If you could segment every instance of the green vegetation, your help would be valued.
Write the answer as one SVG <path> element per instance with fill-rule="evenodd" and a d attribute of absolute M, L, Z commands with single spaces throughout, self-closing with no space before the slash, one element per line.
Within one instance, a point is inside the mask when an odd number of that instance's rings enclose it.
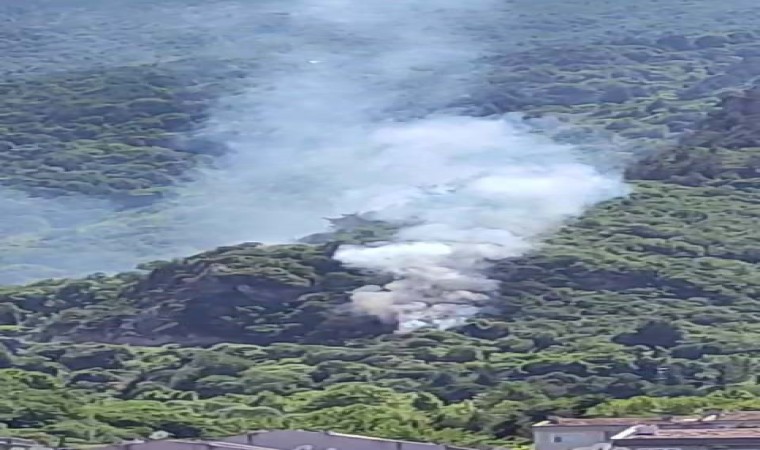
<path fill-rule="evenodd" d="M 156 199 L 175 183 L 189 180 L 187 172 L 196 165 L 211 163 L 211 156 L 220 154 L 225 149 L 202 137 L 189 138 L 182 135 L 194 130 L 207 118 L 207 109 L 219 95 L 234 86 L 228 80 L 243 72 L 244 68 L 229 61 L 178 61 L 172 63 L 64 73 L 35 78 L 22 78 L 0 81 L 0 183 L 37 194 L 56 195 L 76 193 L 105 198 L 132 206 L 140 206 Z"/>
<path fill-rule="evenodd" d="M 139 271 L 111 276 L 102 275 L 0 287 L 0 433 L 55 441 L 63 435 L 70 444 L 103 442 L 165 430 L 181 437 L 229 434 L 262 427 L 300 427 L 477 445 L 524 443 L 530 423 L 551 415 L 687 413 L 710 408 L 759 409 L 760 397 L 757 375 L 760 329 L 760 271 L 758 190 L 760 186 L 760 95 L 753 90 L 718 99 L 719 92 L 746 84 L 742 76 L 715 78 L 753 61 L 736 55 L 752 40 L 728 36 L 719 40 L 669 39 L 648 44 L 624 43 L 575 52 L 554 49 L 514 56 L 511 75 L 494 74 L 494 83 L 504 84 L 503 97 L 493 96 L 492 108 L 567 115 L 573 122 L 589 129 L 614 131 L 630 139 L 633 151 L 658 146 L 627 171 L 634 191 L 630 197 L 601 205 L 562 231 L 531 256 L 499 262 L 492 271 L 503 287 L 488 312 L 455 330 L 393 334 L 396 325 L 352 313 L 346 292 L 369 281 L 367 275 L 348 270 L 331 258 L 336 242 L 374 240 L 392 231 L 376 223 L 307 239 L 314 244 L 267 246 L 251 243 L 218 249 L 182 259 L 147 264 Z M 198 154 L 173 147 L 166 138 L 203 120 L 203 108 L 214 89 L 172 85 L 172 77 L 149 77 L 142 66 L 93 78 L 88 74 L 6 86 L 0 117 L 3 147 L 0 182 L 34 191 L 41 188 L 110 196 L 155 193 L 181 179 L 186 170 L 203 160 Z M 50 102 L 65 102 L 68 116 L 41 121 Z M 78 104 L 83 92 L 96 97 Z M 667 140 L 686 130 L 678 142 Z"/>

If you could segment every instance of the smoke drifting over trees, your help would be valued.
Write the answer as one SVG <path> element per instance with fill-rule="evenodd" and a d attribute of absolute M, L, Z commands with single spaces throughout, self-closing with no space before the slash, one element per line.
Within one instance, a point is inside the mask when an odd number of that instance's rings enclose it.
<path fill-rule="evenodd" d="M 9 263 L 19 264 L 2 276 L 4 281 L 127 269 L 150 259 L 169 258 L 212 247 L 246 241 L 287 242 L 325 228 L 324 218 L 353 212 L 373 213 L 378 219 L 415 224 L 401 229 L 395 241 L 369 247 L 343 246 L 335 256 L 350 266 L 393 275 L 397 280 L 384 287 L 368 286 L 353 294 L 357 307 L 381 315 L 401 315 L 406 328 L 430 322 L 445 326 L 471 314 L 497 286 L 485 275 L 490 260 L 520 255 L 533 249 L 545 235 L 593 204 L 626 193 L 620 176 L 586 164 L 580 149 L 541 137 L 517 116 L 483 116 L 469 100 L 481 89 L 499 45 L 509 45 L 504 24 L 515 23 L 515 7 L 493 0 L 468 2 L 419 0 L 356 2 L 333 0 L 304 0 L 285 3 L 176 5 L 179 23 L 197 25 L 193 40 L 186 28 L 174 24 L 161 31 L 163 38 L 153 47 L 138 39 L 131 50 L 149 60 L 177 57 L 183 51 L 194 57 L 248 58 L 255 61 L 242 81 L 245 89 L 220 100 L 200 135 L 226 144 L 230 152 L 209 169 L 198 171 L 193 182 L 179 186 L 172 197 L 142 209 L 120 210 L 104 201 L 74 198 L 41 200 L 10 191 L 4 198 L 6 246 L 17 246 Z M 146 21 L 168 19 L 172 8 L 149 8 Z"/>

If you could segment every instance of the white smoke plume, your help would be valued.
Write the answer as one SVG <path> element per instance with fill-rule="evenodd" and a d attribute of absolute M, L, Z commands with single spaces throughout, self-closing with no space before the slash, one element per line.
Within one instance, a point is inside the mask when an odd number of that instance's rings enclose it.
<path fill-rule="evenodd" d="M 0 202 L 6 234 L 4 267 L 14 267 L 1 275 L 0 281 L 123 270 L 150 259 L 166 259 L 244 241 L 286 243 L 325 228 L 324 218 L 357 212 L 372 212 L 381 219 L 416 223 L 400 231 L 395 241 L 371 247 L 342 247 L 336 256 L 349 266 L 392 275 L 397 280 L 384 287 L 367 287 L 353 295 L 358 308 L 386 317 L 401 315 L 403 327 L 412 328 L 427 322 L 446 327 L 471 314 L 498 286 L 486 276 L 490 260 L 520 255 L 535 248 L 546 234 L 594 203 L 626 193 L 619 175 L 594 168 L 580 149 L 542 138 L 517 116 L 479 118 L 447 105 L 467 103 L 468 95 L 484 89 L 484 74 L 493 69 L 487 58 L 521 43 L 518 34 L 529 35 L 535 30 L 520 28 L 522 20 L 510 3 L 497 0 L 354 0 L 222 1 L 176 0 L 163 3 L 140 1 L 127 16 L 104 10 L 97 17 L 114 30 L 131 62 L 154 62 L 181 57 L 208 56 L 255 59 L 257 68 L 249 74 L 247 92 L 221 101 L 203 133 L 227 144 L 232 150 L 214 169 L 199 173 L 195 182 L 179 188 L 172 199 L 143 210 L 120 211 L 106 203 L 73 198 L 66 200 L 28 199 L 11 192 Z M 55 15 L 60 23 L 88 14 L 91 2 L 70 10 L 58 2 L 46 1 L 42 4 L 67 9 Z M 112 63 L 116 53 L 103 51 L 109 42 L 92 46 L 87 61 Z M 131 48 L 128 39 L 131 33 L 160 33 L 160 47 L 144 36 Z M 33 226 L 19 225 L 18 216 L 27 216 Z M 45 44 L 57 50 L 58 39 Z M 42 24 L 48 15 L 34 16 Z M 109 1 L 109 7 L 125 3 Z"/>
<path fill-rule="evenodd" d="M 455 325 L 478 311 L 477 307 L 498 290 L 498 283 L 487 276 L 490 261 L 523 255 L 537 246 L 546 235 L 596 203 L 624 194 L 627 190 L 618 175 L 602 173 L 584 162 L 579 148 L 555 143 L 530 133 L 517 118 L 436 117 L 382 128 L 369 135 L 371 140 L 383 150 L 364 164 L 382 168 L 386 189 L 374 196 L 372 185 L 357 191 L 376 218 L 399 222 L 415 222 L 413 226 L 403 228 L 392 242 L 362 246 L 343 246 L 335 257 L 350 266 L 393 275 L 396 280 L 384 286 L 366 286 L 353 293 L 353 300 L 359 309 L 399 322 L 402 330 L 428 325 L 444 327 Z"/>
<path fill-rule="evenodd" d="M 224 186 L 224 198 L 238 199 L 240 191 L 259 194 L 250 215 L 265 218 L 258 226 L 262 236 L 277 238 L 277 234 L 306 233 L 322 217 L 354 212 L 369 212 L 380 219 L 416 225 L 403 228 L 392 242 L 369 246 L 344 246 L 335 255 L 348 266 L 392 275 L 396 280 L 385 286 L 367 286 L 352 294 L 357 309 L 399 322 L 402 330 L 428 325 L 448 327 L 475 313 L 498 287 L 486 274 L 490 261 L 522 255 L 534 248 L 544 236 L 593 204 L 626 193 L 620 175 L 603 173 L 586 163 L 581 150 L 542 138 L 517 116 L 479 118 L 444 109 L 445 103 L 466 95 L 486 68 L 480 60 L 492 50 L 487 30 L 500 15 L 499 2 L 486 0 L 472 2 L 413 0 L 390 2 L 364 2 L 307 0 L 291 13 L 292 24 L 301 34 L 296 51 L 279 53 L 275 64 L 292 67 L 290 72 L 278 73 L 227 105 L 229 114 L 220 116 L 217 131 L 231 137 L 237 150 L 229 166 L 246 170 L 226 170 L 205 180 L 200 192 L 218 192 Z M 241 214 L 240 202 L 235 200 L 232 214 Z"/>

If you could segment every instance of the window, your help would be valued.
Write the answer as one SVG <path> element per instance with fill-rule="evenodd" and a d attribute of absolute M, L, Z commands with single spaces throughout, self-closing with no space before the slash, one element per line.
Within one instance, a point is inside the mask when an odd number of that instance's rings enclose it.
<path fill-rule="evenodd" d="M 563 441 L 562 436 L 560 436 L 554 435 L 552 438 L 552 442 L 557 443 L 561 443 Z"/>

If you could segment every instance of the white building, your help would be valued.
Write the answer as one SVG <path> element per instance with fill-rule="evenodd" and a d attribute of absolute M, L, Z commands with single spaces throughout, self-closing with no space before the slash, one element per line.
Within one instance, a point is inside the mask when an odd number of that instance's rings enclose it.
<path fill-rule="evenodd" d="M 536 450 L 573 450 L 579 448 L 589 447 L 610 442 L 612 437 L 634 425 L 648 423 L 648 419 L 634 418 L 595 418 L 583 419 L 561 418 L 552 418 L 533 426 L 533 439 Z"/>
<path fill-rule="evenodd" d="M 673 416 L 646 418 L 564 418 L 555 417 L 533 426 L 533 437 L 536 450 L 580 450 L 603 449 L 613 443 L 613 437 L 638 425 L 656 425 L 660 430 L 679 429 L 703 429 L 760 428 L 760 411 L 748 411 L 729 413 L 714 412 L 699 416 Z"/>

